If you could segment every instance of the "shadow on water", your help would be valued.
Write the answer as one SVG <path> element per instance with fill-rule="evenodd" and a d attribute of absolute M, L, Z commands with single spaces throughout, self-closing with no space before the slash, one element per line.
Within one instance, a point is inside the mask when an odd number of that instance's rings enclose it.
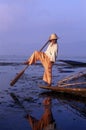
<path fill-rule="evenodd" d="M 33 130 L 56 130 L 56 125 L 52 112 L 52 99 L 49 97 L 44 98 L 43 102 L 42 103 L 44 111 L 41 117 L 39 118 L 41 119 L 37 119 L 34 115 L 33 117 L 25 108 L 18 98 L 14 93 L 10 93 L 10 95 L 16 104 L 20 106 L 25 112 L 26 113 L 25 118 L 28 122 L 32 129 Z"/>
<path fill-rule="evenodd" d="M 34 105 L 32 105 L 34 107 L 30 107 L 31 111 L 35 111 L 35 113 L 33 112 L 28 111 L 30 110 L 27 110 L 23 103 L 27 100 L 26 99 L 24 96 L 21 103 L 21 101 L 20 98 L 13 93 L 10 93 L 10 95 L 12 98 L 15 104 L 16 104 L 21 107 L 19 108 L 22 109 L 23 109 L 24 113 L 25 111 L 24 117 L 26 121 L 26 122 L 30 123 L 28 124 L 31 128 L 31 130 L 60 130 L 60 128 L 58 122 L 60 121 L 57 121 L 57 116 L 56 118 L 57 113 L 54 113 L 55 105 L 54 103 L 53 105 L 53 101 L 56 100 L 61 105 L 69 111 L 75 115 L 83 119 L 86 119 L 86 99 L 84 99 L 81 97 L 74 96 L 69 94 L 69 96 L 67 93 L 67 95 L 60 93 L 46 92 L 42 92 L 44 93 L 40 93 L 38 96 L 39 100 L 41 98 L 43 99 L 40 105 L 39 106 L 41 105 L 41 108 L 40 106 L 37 114 L 37 110 L 34 110 L 36 109 Z M 33 101 L 29 99 L 29 96 L 27 101 L 29 105 L 31 101 L 32 103 Z M 62 125 L 63 129 L 66 129 L 64 124 L 67 122 L 64 122 L 63 127 Z M 35 105 L 37 105 L 37 109 L 38 109 L 38 101 Z M 57 102 L 56 109 L 59 107 Z M 40 114 L 42 116 L 37 116 Z M 73 130 L 70 128 L 69 126 L 70 130 Z M 82 128 L 78 129 L 80 130 Z M 40 110 L 43 109 L 42 111 Z M 59 110 L 58 113 L 59 115 Z M 62 122 L 63 124 L 63 121 Z"/>
<path fill-rule="evenodd" d="M 44 129 L 49 130 L 51 129 L 52 130 L 56 130 L 56 124 L 54 118 L 53 119 L 52 108 L 51 110 L 52 106 L 51 108 L 52 101 L 50 97 L 47 97 L 47 98 L 43 100 L 43 105 L 44 111 L 40 119 L 38 119 L 35 117 L 28 114 L 26 115 L 26 119 L 27 119 L 32 129 L 33 130 L 44 130 L 42 129 L 46 130 Z"/>

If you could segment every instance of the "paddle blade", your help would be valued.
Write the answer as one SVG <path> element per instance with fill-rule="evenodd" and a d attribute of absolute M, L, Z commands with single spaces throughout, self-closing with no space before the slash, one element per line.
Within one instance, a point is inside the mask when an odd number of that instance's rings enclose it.
<path fill-rule="evenodd" d="M 25 70 L 24 70 L 19 73 L 17 75 L 10 83 L 11 86 L 13 86 L 23 74 Z"/>

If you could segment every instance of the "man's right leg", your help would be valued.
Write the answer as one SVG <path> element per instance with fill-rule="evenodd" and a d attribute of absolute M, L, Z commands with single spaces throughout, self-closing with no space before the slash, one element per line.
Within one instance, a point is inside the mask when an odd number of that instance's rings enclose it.
<path fill-rule="evenodd" d="M 43 80 L 49 84 L 51 84 L 52 80 L 52 65 L 49 58 L 48 57 L 44 52 L 35 51 L 28 60 L 27 63 L 28 61 L 28 65 L 30 65 L 35 64 L 37 60 L 41 61 L 41 62 L 43 65 L 45 70 L 43 78 Z"/>
<path fill-rule="evenodd" d="M 28 65 L 30 65 L 35 64 L 37 60 L 40 60 L 39 57 L 41 54 L 41 52 L 35 51 L 31 56 L 26 63 L 28 63 Z"/>

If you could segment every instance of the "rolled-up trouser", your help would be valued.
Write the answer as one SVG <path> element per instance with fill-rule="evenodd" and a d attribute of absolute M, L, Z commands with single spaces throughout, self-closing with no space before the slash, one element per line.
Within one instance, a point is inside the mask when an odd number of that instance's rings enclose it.
<path fill-rule="evenodd" d="M 37 60 L 38 62 L 38 60 L 41 61 L 42 65 L 43 65 L 45 72 L 44 70 L 43 80 L 49 84 L 51 84 L 52 80 L 52 64 L 48 56 L 43 52 L 35 51 L 28 60 L 29 61 L 29 65 L 35 64 Z"/>

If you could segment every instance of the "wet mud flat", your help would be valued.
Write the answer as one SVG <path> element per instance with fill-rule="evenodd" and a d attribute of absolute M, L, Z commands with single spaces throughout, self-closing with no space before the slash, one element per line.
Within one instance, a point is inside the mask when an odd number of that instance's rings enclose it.
<path fill-rule="evenodd" d="M 43 68 L 40 64 L 35 66 L 31 66 L 27 69 L 23 75 L 13 87 L 10 86 L 10 81 L 15 75 L 18 72 L 24 68 L 24 66 L 20 65 L 8 64 L 7 66 L 5 63 L 5 66 L 1 65 L 0 68 L 0 130 L 32 130 L 35 124 L 35 129 L 36 127 L 40 130 L 44 128 L 42 127 L 49 128 L 50 128 L 58 130 L 68 130 L 66 129 L 75 130 L 82 130 L 80 129 L 86 130 L 86 99 L 84 98 L 74 96 L 66 94 L 66 95 L 62 93 L 53 93 L 47 90 L 40 89 L 38 85 L 43 83 L 42 82 Z M 77 72 L 85 70 L 85 68 L 83 67 L 72 67 L 68 65 L 62 64 L 60 63 L 59 65 L 55 65 L 53 68 L 53 85 L 56 85 L 59 80 L 65 78 L 63 77 L 68 76 L 71 74 L 77 73 Z"/>

